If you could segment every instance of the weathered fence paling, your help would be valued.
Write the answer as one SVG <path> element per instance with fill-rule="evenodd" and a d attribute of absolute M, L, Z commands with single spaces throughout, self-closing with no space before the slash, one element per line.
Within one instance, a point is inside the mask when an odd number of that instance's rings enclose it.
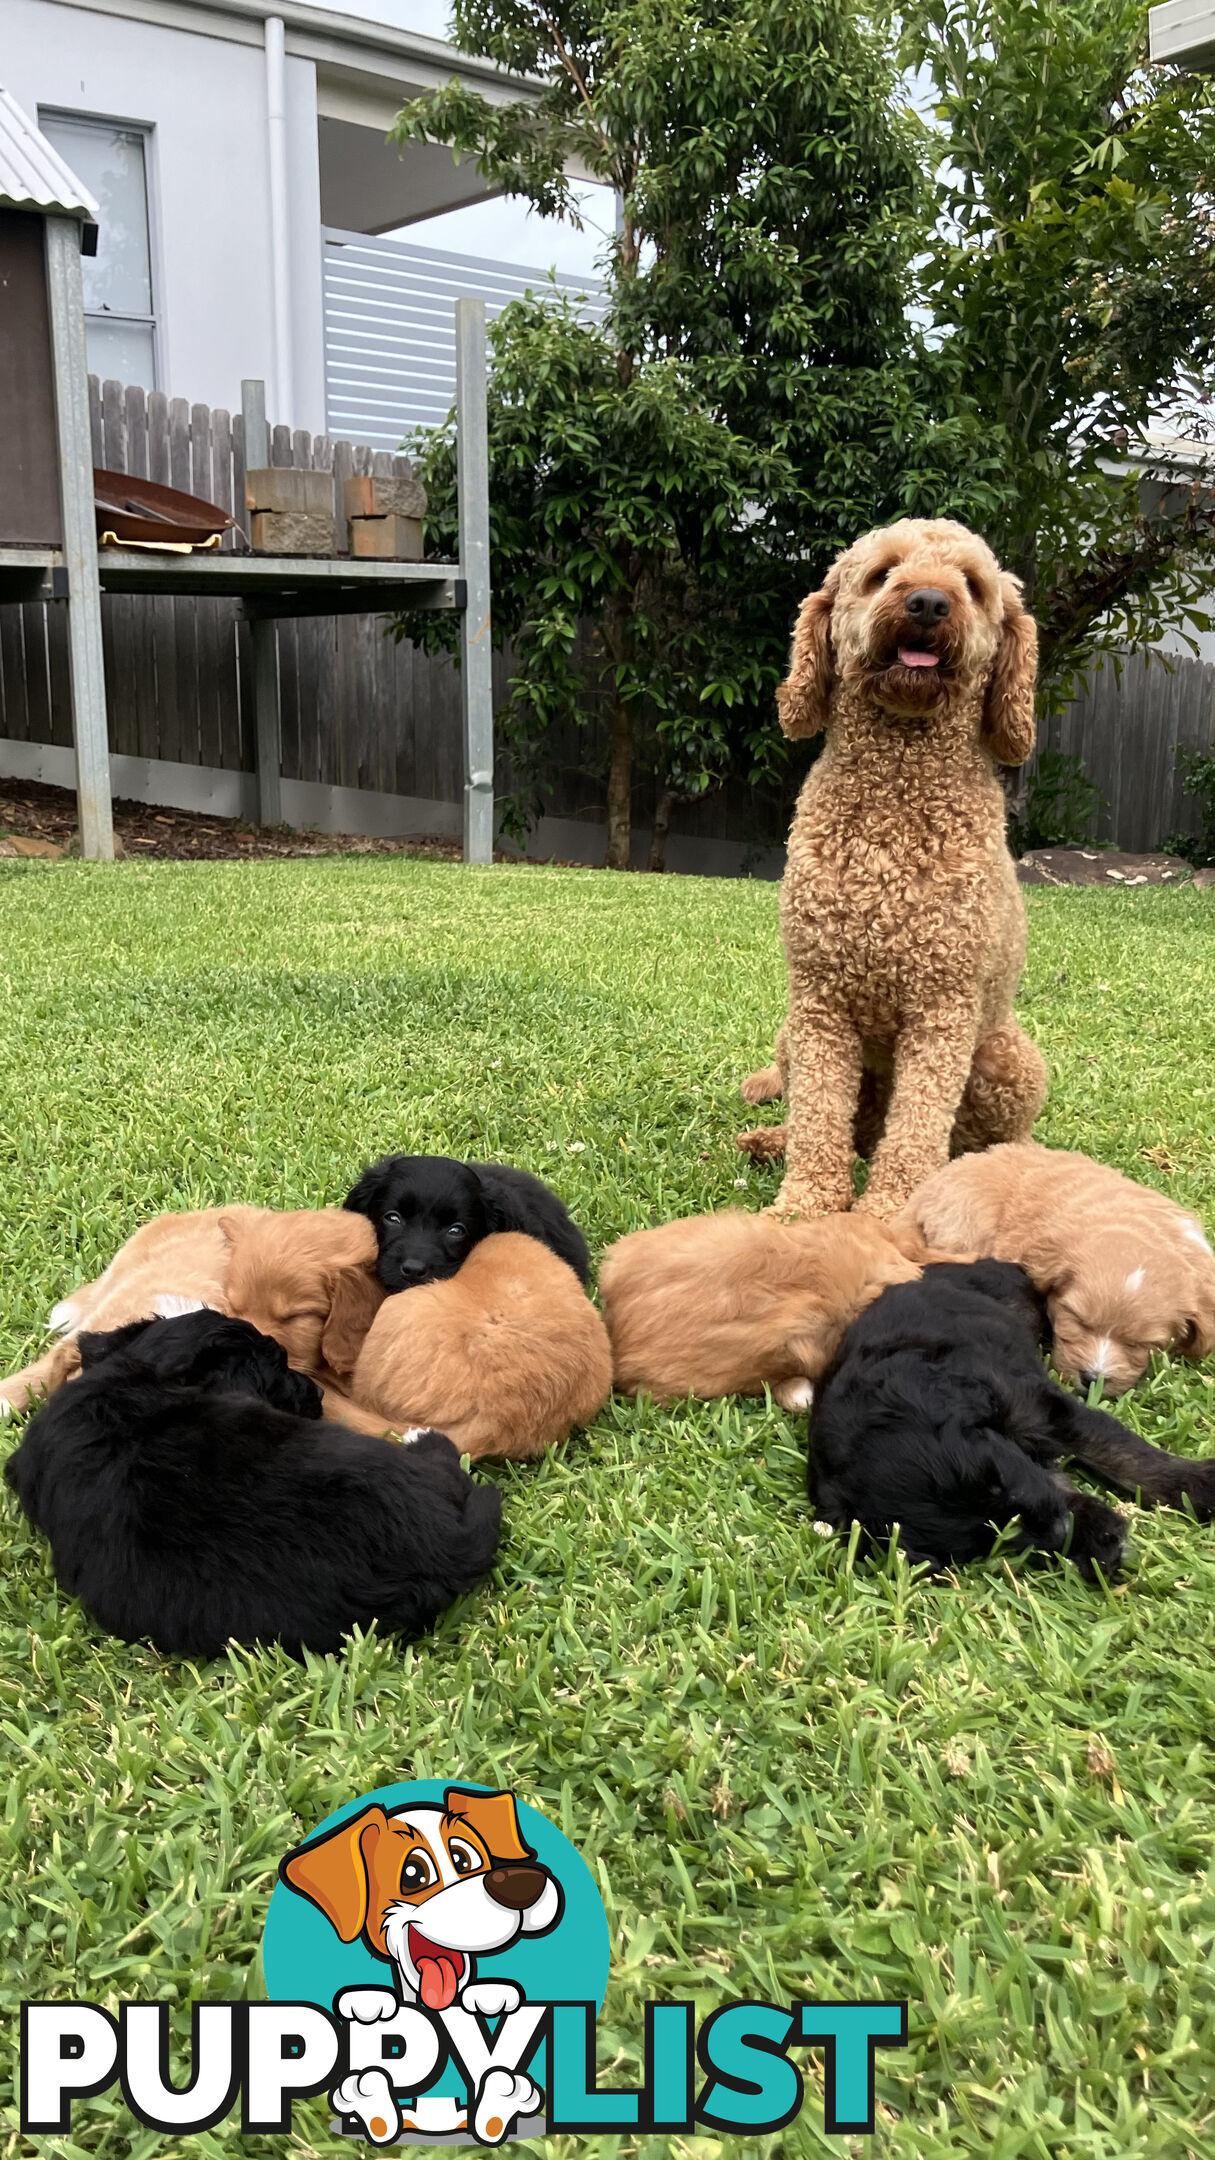
<path fill-rule="evenodd" d="M 1119 683 L 1111 660 L 1095 671 L 1084 691 L 1064 712 L 1042 723 L 1038 748 L 1078 756 L 1102 799 L 1093 836 L 1136 852 L 1154 850 L 1173 833 L 1198 830 L 1198 807 L 1183 794 L 1177 749 L 1209 750 L 1215 742 L 1215 664 L 1180 657 L 1171 669 L 1160 658 L 1124 657 Z"/>

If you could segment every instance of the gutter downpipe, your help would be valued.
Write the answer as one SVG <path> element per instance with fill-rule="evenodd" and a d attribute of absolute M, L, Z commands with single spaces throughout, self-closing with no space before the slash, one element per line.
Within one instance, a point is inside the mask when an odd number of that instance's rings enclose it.
<path fill-rule="evenodd" d="M 290 427 L 294 421 L 294 390 L 292 367 L 291 306 L 287 188 L 285 72 L 285 26 L 282 16 L 268 15 L 264 24 L 272 284 L 276 403 L 281 420 Z"/>

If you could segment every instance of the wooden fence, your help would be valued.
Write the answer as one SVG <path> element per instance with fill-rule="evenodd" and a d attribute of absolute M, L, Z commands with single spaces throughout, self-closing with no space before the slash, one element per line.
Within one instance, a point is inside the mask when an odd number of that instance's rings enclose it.
<path fill-rule="evenodd" d="M 284 777 L 455 805 L 462 797 L 460 685 L 453 663 L 386 636 L 382 619 L 354 615 L 284 620 L 279 627 Z M 239 772 L 254 768 L 253 685 L 249 634 L 235 599 L 102 595 L 111 748 L 127 755 Z M 1078 754 L 1104 800 L 1095 835 L 1134 849 L 1154 848 L 1170 832 L 1194 828 L 1197 814 L 1182 794 L 1175 749 L 1215 745 L 1215 666 L 1182 660 L 1173 669 L 1137 658 L 1125 662 L 1120 684 L 1108 663 L 1071 707 L 1043 726 L 1040 747 Z M 93 378 L 90 384 L 94 462 L 194 492 L 244 517 L 245 473 L 241 416 Z M 0 606 L 0 738 L 70 747 L 66 624 L 61 607 L 28 603 Z M 691 838 L 740 842 L 755 850 L 784 840 L 793 789 L 768 796 L 729 790 L 677 815 L 676 828 Z M 337 485 L 352 473 L 407 471 L 407 461 L 364 446 L 279 427 L 271 430 L 272 462 L 332 471 Z M 588 777 L 601 736 L 593 717 L 587 731 L 571 728 L 552 747 L 558 767 L 545 804 L 554 816 L 600 818 L 602 790 Z M 504 698 L 512 663 L 509 651 L 494 656 L 495 697 Z M 653 791 L 642 785 L 634 805 L 639 824 L 648 819 Z"/>
<path fill-rule="evenodd" d="M 1137 852 L 1155 849 L 1172 834 L 1196 831 L 1199 820 L 1197 805 L 1183 794 L 1177 755 L 1178 747 L 1205 751 L 1215 747 L 1215 664 L 1179 658 L 1171 669 L 1159 657 L 1125 657 L 1119 678 L 1111 660 L 1095 670 L 1083 694 L 1061 714 L 1042 723 L 1038 750 L 1056 750 L 1078 757 L 1102 798 L 1093 836 Z"/>
<path fill-rule="evenodd" d="M 285 777 L 457 803 L 462 794 L 460 685 L 453 664 L 392 640 L 377 617 L 285 619 L 278 629 Z M 111 748 L 118 753 L 232 770 L 254 769 L 252 658 L 248 631 L 232 598 L 103 595 L 102 607 Z M 94 462 L 162 482 L 213 501 L 244 521 L 245 466 L 241 415 L 90 378 Z M 64 611 L 38 602 L 0 607 L 0 735 L 22 741 L 71 745 Z M 278 425 L 271 430 L 272 463 L 332 471 L 336 486 L 356 472 L 409 472 L 407 459 Z"/>

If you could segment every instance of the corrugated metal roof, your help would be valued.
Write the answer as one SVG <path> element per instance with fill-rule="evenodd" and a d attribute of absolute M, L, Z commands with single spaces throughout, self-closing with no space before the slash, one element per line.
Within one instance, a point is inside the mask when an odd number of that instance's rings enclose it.
<path fill-rule="evenodd" d="M 99 206 L 7 90 L 0 86 L 0 207 L 78 215 L 95 224 L 99 218 Z"/>

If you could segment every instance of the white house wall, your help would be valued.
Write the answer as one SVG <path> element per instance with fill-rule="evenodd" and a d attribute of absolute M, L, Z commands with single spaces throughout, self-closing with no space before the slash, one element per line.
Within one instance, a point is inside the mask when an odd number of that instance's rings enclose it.
<path fill-rule="evenodd" d="M 148 163 L 160 387 L 170 395 L 238 410 L 242 377 L 259 376 L 267 381 L 272 419 L 317 433 L 325 422 L 319 183 L 315 63 L 289 54 L 286 61 L 286 128 L 294 410 L 286 414 L 276 405 L 265 64 L 260 24 L 208 15 L 209 34 L 49 0 L 0 0 L 0 79 L 31 116 L 42 106 L 151 128 Z"/>

